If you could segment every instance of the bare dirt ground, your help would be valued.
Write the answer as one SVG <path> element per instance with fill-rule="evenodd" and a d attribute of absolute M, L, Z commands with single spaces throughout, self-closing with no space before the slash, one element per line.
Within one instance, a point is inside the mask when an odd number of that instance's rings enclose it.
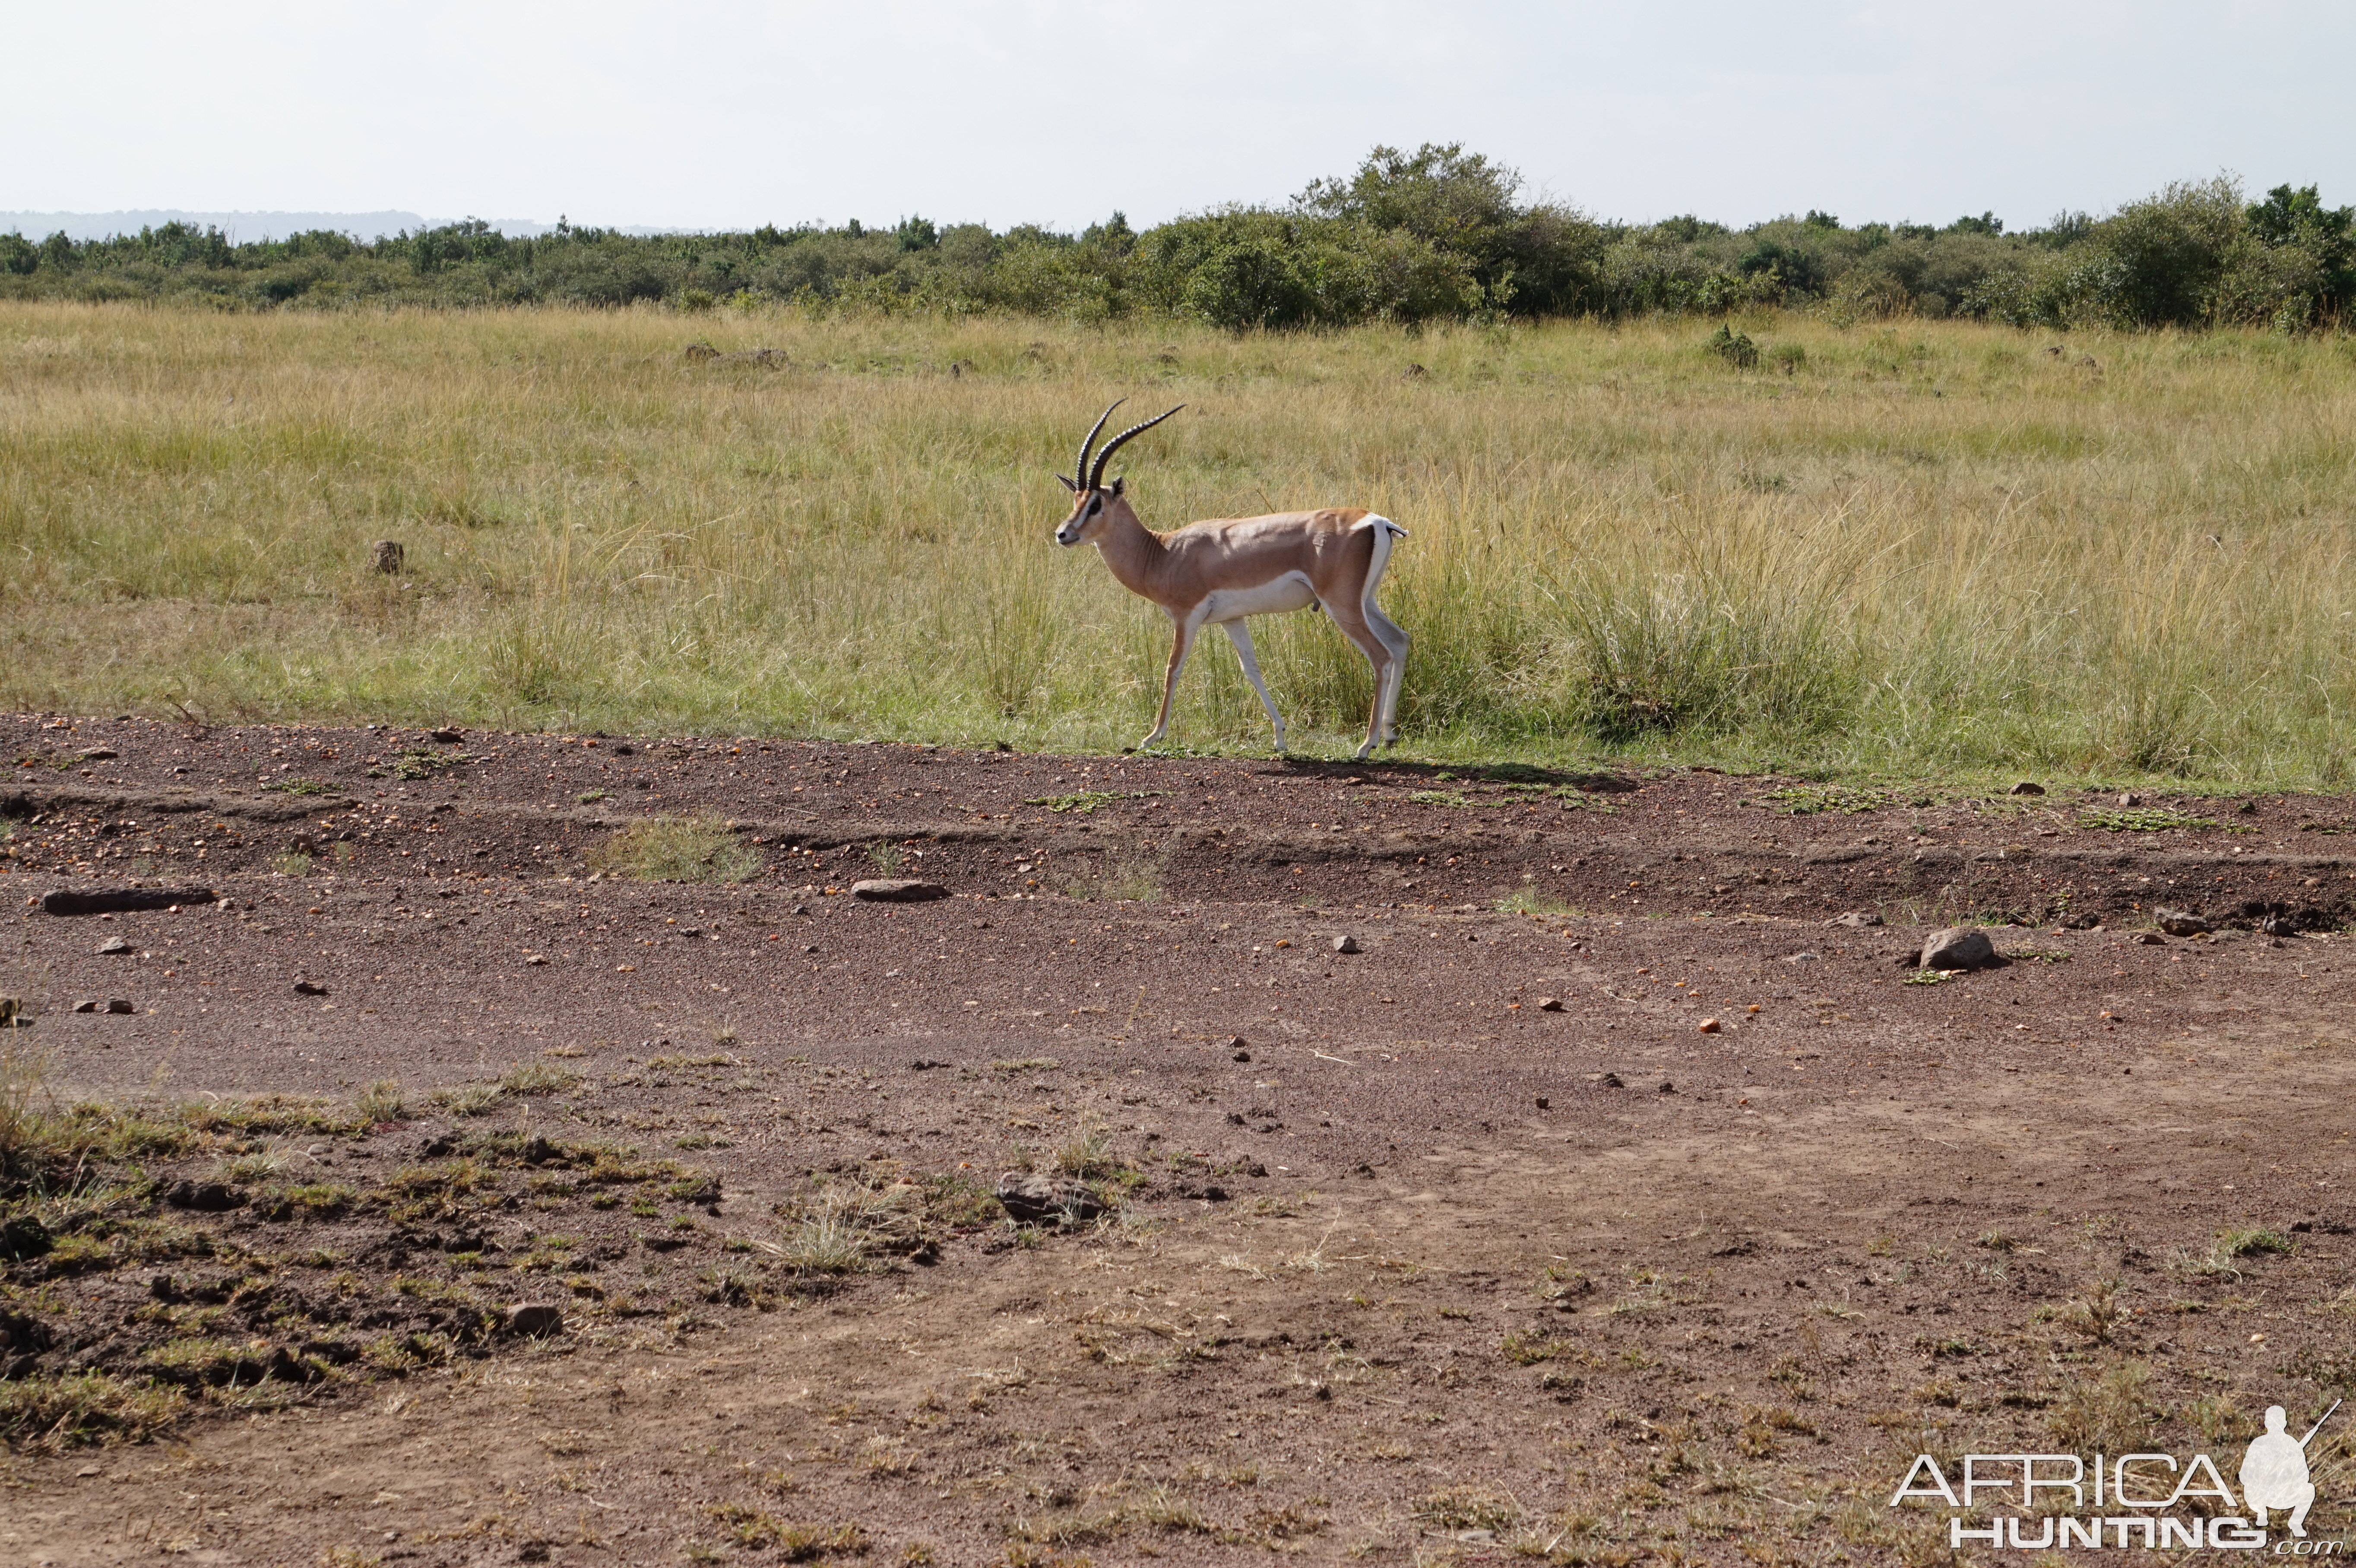
<path fill-rule="evenodd" d="M 1706 773 L 1572 775 L 1224 759 L 1054 758 L 878 745 L 171 725 L 6 718 L 4 992 L 24 997 L 58 1097 L 116 1106 L 114 1211 L 48 1201 L 41 1247 L 0 1264 L 18 1336 L 0 1388 L 97 1371 L 181 1389 L 185 1411 L 152 1439 L 72 1444 L 70 1424 L 26 1434 L 0 1467 L 0 1563 L 664 1563 L 702 1560 L 1037 1564 L 1145 1561 L 1936 1562 L 1949 1556 L 1944 1511 L 1886 1506 L 1914 1454 L 2211 1450 L 2226 1472 L 2275 1403 L 2302 1429 L 2356 1384 L 2351 1147 L 2351 800 L 1894 794 Z M 636 822 L 702 815 L 741 883 L 634 880 L 609 846 Z M 1061 1165 L 1113 1206 L 1082 1223 L 1016 1226 L 986 1194 L 1001 1172 Z M 40 912 L 42 891 L 131 885 L 214 888 L 229 903 L 70 919 Z M 1900 961 L 1930 925 L 1990 920 L 2007 966 L 1932 980 Z M 2311 1445 L 2317 1538 L 2345 1535 L 2355 1466 L 2340 1416 Z M 888 869 L 946 885 L 946 901 L 877 906 L 843 891 Z M 2158 937 L 2160 906 L 2205 913 L 2221 937 Z M 513 1303 L 558 1305 L 561 1332 L 509 1332 Z"/>

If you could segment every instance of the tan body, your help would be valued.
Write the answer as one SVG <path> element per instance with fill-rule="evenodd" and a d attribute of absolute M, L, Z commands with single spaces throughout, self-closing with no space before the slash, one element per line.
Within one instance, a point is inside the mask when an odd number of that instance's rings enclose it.
<path fill-rule="evenodd" d="M 1167 534 L 1153 533 L 1138 519 L 1117 480 L 1108 488 L 1075 489 L 1075 509 L 1056 534 L 1064 545 L 1095 542 L 1110 571 L 1125 587 L 1159 605 L 1173 621 L 1174 637 L 1156 724 L 1139 747 L 1153 745 L 1165 735 L 1177 681 L 1200 630 L 1215 624 L 1226 630 L 1272 723 L 1277 750 L 1284 750 L 1284 725 L 1258 670 L 1246 620 L 1252 615 L 1322 607 L 1368 659 L 1375 674 L 1375 693 L 1362 759 L 1379 742 L 1396 738 L 1396 706 L 1409 638 L 1376 604 L 1374 598 L 1395 538 L 1405 532 L 1388 519 L 1363 509 L 1331 509 L 1195 522 Z"/>

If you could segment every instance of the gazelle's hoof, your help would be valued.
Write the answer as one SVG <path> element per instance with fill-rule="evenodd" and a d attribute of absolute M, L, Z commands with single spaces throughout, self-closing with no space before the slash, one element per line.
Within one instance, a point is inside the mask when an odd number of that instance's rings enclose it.
<path fill-rule="evenodd" d="M 1355 760 L 1365 761 L 1374 749 L 1376 743 L 1370 741 L 1361 745 L 1355 754 Z"/>

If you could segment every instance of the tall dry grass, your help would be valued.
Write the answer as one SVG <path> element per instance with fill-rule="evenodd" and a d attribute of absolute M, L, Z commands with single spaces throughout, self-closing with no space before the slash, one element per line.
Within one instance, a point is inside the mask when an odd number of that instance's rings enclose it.
<path fill-rule="evenodd" d="M 1123 455 L 1142 512 L 1155 525 L 1316 503 L 1373 506 L 1407 526 L 1385 599 L 1417 638 L 1401 716 L 1408 753 L 1566 757 L 1600 752 L 1795 768 L 2174 774 L 2220 783 L 2343 785 L 2350 777 L 2356 591 L 2350 572 L 2356 352 L 2346 340 L 2233 335 L 2056 338 L 1964 323 L 1853 326 L 1772 315 L 1738 323 L 1768 351 L 1750 372 L 1704 353 L 1693 322 L 1239 338 L 1163 325 L 1068 330 L 1028 321 L 563 313 L 212 315 L 128 306 L 0 305 L 0 701 L 20 709 L 468 720 L 509 726 L 823 733 L 1095 749 L 1130 741 L 1149 726 L 1167 630 L 1091 559 L 1051 545 L 1064 496 L 1050 475 L 1105 401 L 1191 407 Z M 1301 746 L 1339 750 L 1364 723 L 1367 672 L 1331 627 L 1306 614 L 1263 624 L 1260 657 Z M 1200 747 L 1259 747 L 1264 721 L 1231 660 L 1209 645 L 1190 674 L 1173 736 Z M 719 347 L 776 347 L 789 368 L 686 361 L 681 347 L 707 335 Z M 395 581 L 368 571 L 369 543 L 402 539 L 410 571 Z"/>

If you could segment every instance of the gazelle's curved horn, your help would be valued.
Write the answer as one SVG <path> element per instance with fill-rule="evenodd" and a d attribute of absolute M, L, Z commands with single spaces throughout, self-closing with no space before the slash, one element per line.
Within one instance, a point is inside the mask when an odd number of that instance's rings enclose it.
<path fill-rule="evenodd" d="M 1097 454 L 1093 469 L 1087 477 L 1083 489 L 1093 489 L 1098 487 L 1108 460 L 1119 447 L 1132 438 L 1180 411 L 1186 405 L 1177 405 L 1163 413 L 1129 428 L 1109 441 Z"/>
<path fill-rule="evenodd" d="M 1111 412 L 1126 400 L 1117 400 L 1105 410 L 1080 445 L 1074 478 L 1078 489 L 1084 491 L 1089 488 L 1088 476 L 1090 447 L 1108 420 Z"/>

